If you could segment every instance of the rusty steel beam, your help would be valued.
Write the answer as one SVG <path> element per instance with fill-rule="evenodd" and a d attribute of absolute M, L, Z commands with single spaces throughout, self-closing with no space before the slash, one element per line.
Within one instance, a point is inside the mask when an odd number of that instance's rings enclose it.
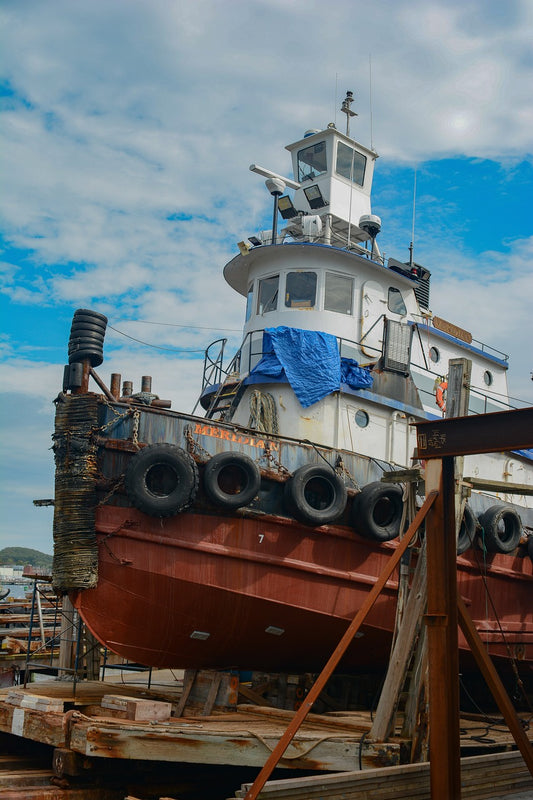
<path fill-rule="evenodd" d="M 533 407 L 524 409 L 417 423 L 417 436 L 418 458 L 422 459 L 439 458 L 472 454 L 498 452 L 510 450 L 533 448 Z"/>
<path fill-rule="evenodd" d="M 427 573 L 427 613 L 425 618 L 428 639 L 429 707 L 430 737 L 430 779 L 432 800 L 458 800 L 461 795 L 459 678 L 456 552 L 456 535 L 454 481 L 454 459 L 448 458 L 441 461 L 431 460 L 426 469 L 426 489 L 437 490 L 439 494 L 426 519 Z"/>
<path fill-rule="evenodd" d="M 530 772 L 533 778 L 533 746 L 530 742 L 527 734 L 510 700 L 495 668 L 490 658 L 486 652 L 482 641 L 462 599 L 459 595 L 457 599 L 459 618 L 459 624 L 489 688 L 501 712 Z"/>
<path fill-rule="evenodd" d="M 437 497 L 438 491 L 429 491 L 424 503 L 417 513 L 399 545 L 394 552 L 354 618 L 322 671 L 307 695 L 282 736 L 245 796 L 245 800 L 256 800 L 268 779 L 310 711 L 314 703 L 318 698 L 348 647 L 389 579 L 401 560 L 410 543 Z"/>

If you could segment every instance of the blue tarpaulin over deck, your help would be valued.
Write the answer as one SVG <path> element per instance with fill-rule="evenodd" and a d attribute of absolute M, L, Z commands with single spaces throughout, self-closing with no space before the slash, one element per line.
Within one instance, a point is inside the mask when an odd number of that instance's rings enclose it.
<path fill-rule="evenodd" d="M 336 337 L 330 334 L 281 326 L 265 329 L 263 336 L 263 357 L 250 373 L 251 375 L 281 379 L 286 378 L 304 408 L 314 404 L 329 394 L 340 389 L 341 382 L 347 384 L 353 388 L 366 388 L 372 385 L 372 377 L 367 369 L 359 367 L 353 359 L 341 359 Z"/>

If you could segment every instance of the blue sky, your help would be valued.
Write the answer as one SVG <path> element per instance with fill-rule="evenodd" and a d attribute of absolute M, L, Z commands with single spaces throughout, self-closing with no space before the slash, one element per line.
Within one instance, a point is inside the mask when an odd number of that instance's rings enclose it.
<path fill-rule="evenodd" d="M 99 370 L 105 381 L 113 370 L 138 383 L 142 374 L 153 374 L 155 390 L 176 408 L 191 411 L 200 388 L 202 351 L 209 342 L 225 334 L 237 346 L 244 313 L 243 301 L 222 280 L 222 266 L 236 251 L 236 242 L 271 224 L 270 198 L 261 179 L 247 170 L 253 161 L 287 175 L 290 161 L 283 145 L 299 139 L 305 130 L 342 122 L 337 109 L 347 88 L 355 91 L 357 116 L 351 134 L 380 153 L 375 172 L 372 211 L 382 216 L 381 250 L 406 260 L 411 237 L 414 175 L 416 170 L 415 258 L 432 271 L 432 310 L 511 356 L 510 389 L 512 396 L 533 404 L 531 299 L 533 291 L 532 166 L 533 5 L 527 0 L 394 0 L 329 0 L 328 4 L 309 0 L 93 0 L 84 4 L 63 0 L 4 0 L 0 9 L 1 196 L 0 201 L 1 336 L 0 425 L 2 484 L 0 546 L 20 544 L 52 552 L 51 509 L 34 508 L 32 499 L 53 497 L 52 401 L 60 389 L 72 312 L 80 306 L 106 312 L 113 327 L 106 338 L 106 361 Z"/>

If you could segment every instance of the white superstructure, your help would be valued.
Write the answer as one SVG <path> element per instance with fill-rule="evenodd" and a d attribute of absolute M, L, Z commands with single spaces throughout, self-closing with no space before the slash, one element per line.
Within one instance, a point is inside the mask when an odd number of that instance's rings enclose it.
<path fill-rule="evenodd" d="M 376 154 L 330 124 L 325 130 L 308 132 L 304 137 L 286 148 L 292 156 L 293 178 L 285 178 L 253 164 L 251 169 L 267 178 L 267 187 L 275 199 L 273 227 L 239 243 L 240 252 L 224 269 L 225 280 L 247 300 L 243 345 L 228 381 L 235 387 L 230 407 L 220 411 L 209 385 L 202 400 L 209 416 L 228 419 L 247 427 L 254 426 L 253 404 L 257 404 L 258 394 L 267 397 L 280 434 L 354 452 L 403 466 L 410 466 L 416 456 L 414 421 L 443 416 L 444 384 L 450 359 L 465 358 L 472 362 L 469 413 L 481 413 L 508 409 L 507 356 L 474 340 L 469 333 L 431 313 L 429 298 L 429 271 L 410 260 L 406 262 L 382 258 L 376 240 L 382 221 L 371 212 L 371 187 Z M 263 355 L 263 330 L 282 327 L 321 332 L 337 337 L 341 358 L 349 358 L 370 369 L 374 384 L 370 388 L 354 389 L 345 384 L 306 409 L 301 406 L 287 379 L 268 380 L 252 373 Z M 466 461 L 465 473 L 499 481 L 533 484 L 531 453 L 479 457 Z M 516 503 L 531 505 L 530 498 L 513 498 Z M 348 95 L 342 109 L 348 114 L 351 100 Z M 286 225 L 277 229 L 279 215 Z"/>

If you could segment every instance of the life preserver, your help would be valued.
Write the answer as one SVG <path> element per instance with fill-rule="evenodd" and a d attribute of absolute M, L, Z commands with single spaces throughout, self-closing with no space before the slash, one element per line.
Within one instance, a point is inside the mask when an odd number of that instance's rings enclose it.
<path fill-rule="evenodd" d="M 332 523 L 341 516 L 346 506 L 347 498 L 346 488 L 342 480 L 333 469 L 324 466 L 313 464 L 307 464 L 297 469 L 285 486 L 284 497 L 287 508 L 292 515 L 304 523 L 313 526 L 318 526 Z"/>
<path fill-rule="evenodd" d="M 443 381 L 436 387 L 436 403 L 439 408 L 444 412 L 446 411 L 446 394 L 448 385 L 447 381 Z"/>
<path fill-rule="evenodd" d="M 184 510 L 192 503 L 196 495 L 199 482 L 198 469 L 192 457 L 183 449 L 171 444 L 162 443 L 149 445 L 134 455 L 127 467 L 124 479 L 126 493 L 135 507 L 152 516 L 164 517 L 171 516 Z"/>
<path fill-rule="evenodd" d="M 258 493 L 261 481 L 260 471 L 256 463 L 249 457 L 241 453 L 226 451 L 215 455 L 206 465 L 203 479 L 205 492 L 211 500 L 217 504 L 230 509 L 240 508 L 248 505 Z"/>
<path fill-rule="evenodd" d="M 485 548 L 490 552 L 509 553 L 516 549 L 519 543 L 522 532 L 522 525 L 520 517 L 512 507 L 499 505 L 496 505 L 491 507 L 480 516 L 479 521 L 483 531 Z"/>
<path fill-rule="evenodd" d="M 352 507 L 352 524 L 356 532 L 366 538 L 381 542 L 393 539 L 399 535 L 403 509 L 403 491 L 399 485 L 377 481 L 366 485 L 355 497 Z"/>
<path fill-rule="evenodd" d="M 465 507 L 458 536 L 457 545 L 457 554 L 462 554 L 473 545 L 475 537 L 478 522 L 476 516 L 468 504 Z"/>

